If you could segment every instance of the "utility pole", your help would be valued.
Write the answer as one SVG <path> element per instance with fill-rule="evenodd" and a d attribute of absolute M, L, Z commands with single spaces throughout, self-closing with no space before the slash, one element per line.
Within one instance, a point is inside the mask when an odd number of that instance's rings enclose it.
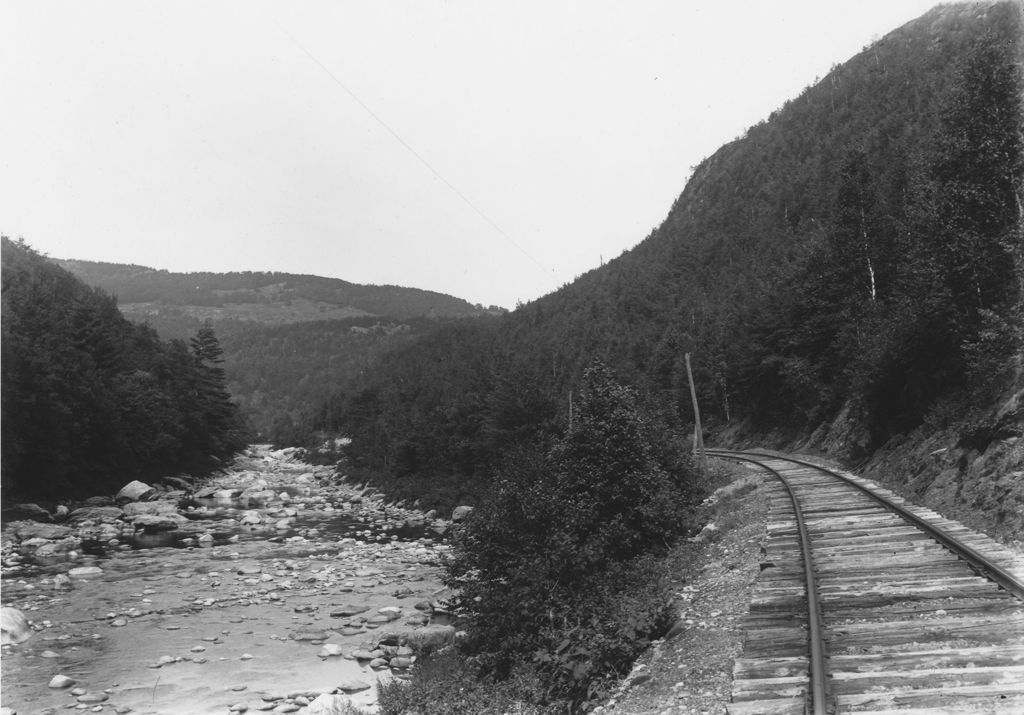
<path fill-rule="evenodd" d="M 686 352 L 684 356 L 690 391 L 694 415 L 694 441 L 693 446 L 694 456 L 698 466 L 699 471 L 703 475 L 705 471 L 705 456 L 700 415 L 696 392 L 693 378 L 690 357 L 690 353 Z"/>

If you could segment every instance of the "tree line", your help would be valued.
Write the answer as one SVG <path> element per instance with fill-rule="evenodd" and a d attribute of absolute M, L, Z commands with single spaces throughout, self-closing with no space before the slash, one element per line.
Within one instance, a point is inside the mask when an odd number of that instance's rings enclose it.
<path fill-rule="evenodd" d="M 153 329 L 130 322 L 119 313 L 115 299 L 100 289 L 91 288 L 23 243 L 2 238 L 2 466 L 4 498 L 32 498 L 52 502 L 65 499 L 114 492 L 133 478 L 146 479 L 214 466 L 245 444 L 248 435 L 226 388 L 222 351 L 212 328 L 202 327 L 190 341 L 161 341 Z"/>

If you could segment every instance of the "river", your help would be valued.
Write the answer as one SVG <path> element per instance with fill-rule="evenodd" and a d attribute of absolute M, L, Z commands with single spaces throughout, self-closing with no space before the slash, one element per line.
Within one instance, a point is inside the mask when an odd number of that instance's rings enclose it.
<path fill-rule="evenodd" d="M 136 506 L 134 512 L 151 510 L 156 514 L 87 519 L 75 514 L 71 533 L 58 540 L 31 538 L 34 526 L 6 525 L 3 534 L 2 605 L 20 610 L 31 623 L 31 637 L 21 643 L 3 646 L 1 700 L 8 713 L 55 713 L 68 707 L 91 712 L 177 714 L 244 712 L 328 712 L 323 704 L 349 702 L 373 713 L 378 679 L 404 677 L 413 658 L 404 644 L 408 638 L 450 639 L 455 629 L 442 622 L 440 564 L 449 547 L 436 536 L 447 524 L 410 510 L 387 506 L 383 498 L 341 478 L 334 470 L 298 462 L 291 451 L 255 446 L 207 483 L 201 498 L 173 492 L 159 495 L 160 506 Z M 75 681 L 51 688 L 55 675 Z M 158 525 L 161 514 L 172 522 Z"/>

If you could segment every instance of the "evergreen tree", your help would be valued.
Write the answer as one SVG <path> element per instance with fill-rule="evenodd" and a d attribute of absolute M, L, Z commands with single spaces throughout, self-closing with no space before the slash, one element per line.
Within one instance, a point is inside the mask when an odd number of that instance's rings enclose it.
<path fill-rule="evenodd" d="M 131 479 L 206 467 L 210 456 L 225 457 L 244 444 L 237 416 L 226 389 L 216 339 L 211 332 L 197 336 L 198 354 L 190 354 L 183 342 L 162 343 L 150 328 L 133 324 L 121 317 L 113 297 L 87 286 L 22 243 L 2 239 L 3 316 L 2 327 L 3 495 L 29 496 L 45 500 L 115 491 Z"/>

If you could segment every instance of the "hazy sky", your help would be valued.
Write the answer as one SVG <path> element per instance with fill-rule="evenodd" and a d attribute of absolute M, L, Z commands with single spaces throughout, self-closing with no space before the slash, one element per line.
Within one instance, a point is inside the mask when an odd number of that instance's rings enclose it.
<path fill-rule="evenodd" d="M 426 288 L 508 308 L 546 293 L 640 242 L 664 218 L 695 165 L 872 41 L 928 10 L 935 0 L 791 0 L 726 2 L 563 0 L 253 1 L 0 1 L 0 231 L 54 257 L 135 263 L 178 271 L 277 270 Z"/>

